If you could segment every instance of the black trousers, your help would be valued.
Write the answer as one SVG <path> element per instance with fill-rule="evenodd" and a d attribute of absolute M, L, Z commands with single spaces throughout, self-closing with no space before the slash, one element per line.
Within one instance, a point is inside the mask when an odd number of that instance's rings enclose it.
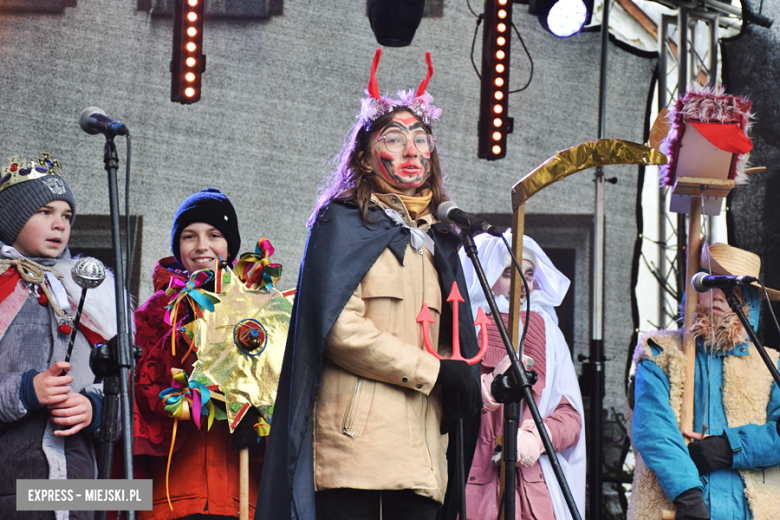
<path fill-rule="evenodd" d="M 317 520 L 379 520 L 381 515 L 381 520 L 435 520 L 439 505 L 435 500 L 416 494 L 410 490 L 391 491 L 346 489 L 333 489 L 316 492 L 316 500 Z"/>

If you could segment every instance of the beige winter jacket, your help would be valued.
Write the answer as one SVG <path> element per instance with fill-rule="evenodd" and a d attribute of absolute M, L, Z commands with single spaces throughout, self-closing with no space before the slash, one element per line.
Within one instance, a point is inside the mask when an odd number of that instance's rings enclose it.
<path fill-rule="evenodd" d="M 325 345 L 321 379 L 314 411 L 314 470 L 316 490 L 343 488 L 390 490 L 409 489 L 443 503 L 447 481 L 446 450 L 449 436 L 440 434 L 441 402 L 438 388 L 434 390 L 440 362 L 424 348 L 421 324 L 416 321 L 423 303 L 427 303 L 435 323 L 429 326 L 431 344 L 438 345 L 440 312 L 443 300 L 438 276 L 431 253 L 423 247 L 421 255 L 407 245 L 403 266 L 388 248 L 381 254 L 354 292 L 331 331 Z M 383 208 L 392 207 L 412 226 L 427 230 L 436 220 L 432 214 L 413 221 L 398 196 L 384 195 L 382 201 L 374 198 Z M 450 346 L 439 348 L 443 355 L 449 356 Z"/>

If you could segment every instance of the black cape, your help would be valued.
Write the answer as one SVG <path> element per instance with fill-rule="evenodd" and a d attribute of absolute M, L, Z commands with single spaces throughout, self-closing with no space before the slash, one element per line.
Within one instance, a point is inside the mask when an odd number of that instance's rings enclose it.
<path fill-rule="evenodd" d="M 366 228 L 355 203 L 334 201 L 321 211 L 309 234 L 301 266 L 268 444 L 265 457 L 256 510 L 255 520 L 316 519 L 313 465 L 312 412 L 318 389 L 325 340 L 350 297 L 384 249 L 389 247 L 402 265 L 410 231 L 393 223 L 380 208 L 369 209 L 369 220 L 379 220 Z M 437 222 L 428 233 L 435 243 L 434 260 L 445 301 L 453 282 L 457 281 L 467 304 L 460 304 L 460 341 L 462 356 L 472 358 L 479 351 L 463 273 L 457 252 L 461 239 L 443 224 Z M 455 442 L 452 438 L 448 450 L 448 487 L 444 505 L 439 512 L 439 518 L 455 518 L 457 511 L 457 493 L 452 492 L 455 485 Z M 464 424 L 464 442 L 466 478 L 471 464 L 479 428 L 479 414 Z M 451 341 L 452 310 L 450 305 L 443 305 L 440 322 L 440 342 Z M 479 381 L 479 363 L 472 366 L 473 375 Z"/>

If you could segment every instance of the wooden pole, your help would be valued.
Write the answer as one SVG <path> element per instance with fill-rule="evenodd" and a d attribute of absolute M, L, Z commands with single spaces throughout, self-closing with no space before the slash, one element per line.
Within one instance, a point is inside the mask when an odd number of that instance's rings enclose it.
<path fill-rule="evenodd" d="M 685 283 L 686 293 L 683 325 L 684 329 L 683 342 L 683 352 L 686 358 L 685 379 L 683 389 L 680 431 L 693 431 L 696 344 L 695 339 L 689 329 L 698 299 L 697 293 L 693 288 L 691 281 L 693 275 L 698 271 L 701 246 L 701 197 L 691 197 L 690 202 L 687 244 Z M 662 520 L 671 520 L 675 518 L 675 512 L 671 510 L 662 510 Z M 689 443 L 690 439 L 683 436 L 684 442 Z"/>
<path fill-rule="evenodd" d="M 510 299 L 508 326 L 508 330 L 513 346 L 517 349 L 520 333 L 520 325 L 519 312 L 521 312 L 521 293 L 522 281 L 517 277 L 521 275 L 514 267 L 511 272 Z M 522 266 L 523 241 L 522 240 L 524 229 L 525 205 L 521 204 L 513 210 L 512 235 L 512 241 L 511 246 L 513 252 Z"/>
<path fill-rule="evenodd" d="M 240 453 L 240 505 L 239 516 L 240 520 L 248 520 L 249 516 L 249 457 L 248 448 L 242 448 L 239 453 Z"/>
<path fill-rule="evenodd" d="M 686 270 L 685 276 L 686 280 L 686 295 L 683 324 L 684 328 L 683 351 L 686 358 L 685 381 L 683 389 L 683 401 L 681 415 L 681 431 L 693 431 L 693 422 L 695 375 L 695 364 L 696 346 L 694 337 L 688 330 L 698 301 L 697 292 L 692 288 L 691 278 L 698 270 L 701 245 L 701 197 L 691 197 L 690 202 Z"/>
<path fill-rule="evenodd" d="M 508 324 L 508 331 L 513 346 L 517 350 L 520 334 L 520 324 L 519 313 L 521 310 L 521 291 L 522 281 L 517 277 L 523 273 L 517 273 L 517 269 L 513 268 L 511 272 L 510 301 Z M 513 252 L 522 266 L 522 260 L 523 244 L 522 239 L 524 231 L 525 204 L 521 204 L 513 209 L 512 234 L 512 238 L 511 247 Z M 502 456 L 500 467 L 499 497 L 503 497 L 506 483 L 505 480 L 505 463 Z M 497 436 L 496 442 L 503 447 L 503 434 Z M 505 513 L 502 508 L 502 512 L 499 520 L 505 520 Z"/>

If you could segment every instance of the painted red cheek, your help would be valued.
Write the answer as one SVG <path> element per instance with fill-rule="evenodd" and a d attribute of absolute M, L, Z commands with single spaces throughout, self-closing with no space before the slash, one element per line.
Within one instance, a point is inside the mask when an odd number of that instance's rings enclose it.
<path fill-rule="evenodd" d="M 381 174 L 386 178 L 389 178 L 389 175 L 385 167 L 383 162 L 379 159 L 380 152 L 374 151 L 374 156 Z"/>
<path fill-rule="evenodd" d="M 382 158 L 388 160 L 392 160 L 393 158 L 390 154 L 384 151 L 381 151 L 379 152 Z"/>

